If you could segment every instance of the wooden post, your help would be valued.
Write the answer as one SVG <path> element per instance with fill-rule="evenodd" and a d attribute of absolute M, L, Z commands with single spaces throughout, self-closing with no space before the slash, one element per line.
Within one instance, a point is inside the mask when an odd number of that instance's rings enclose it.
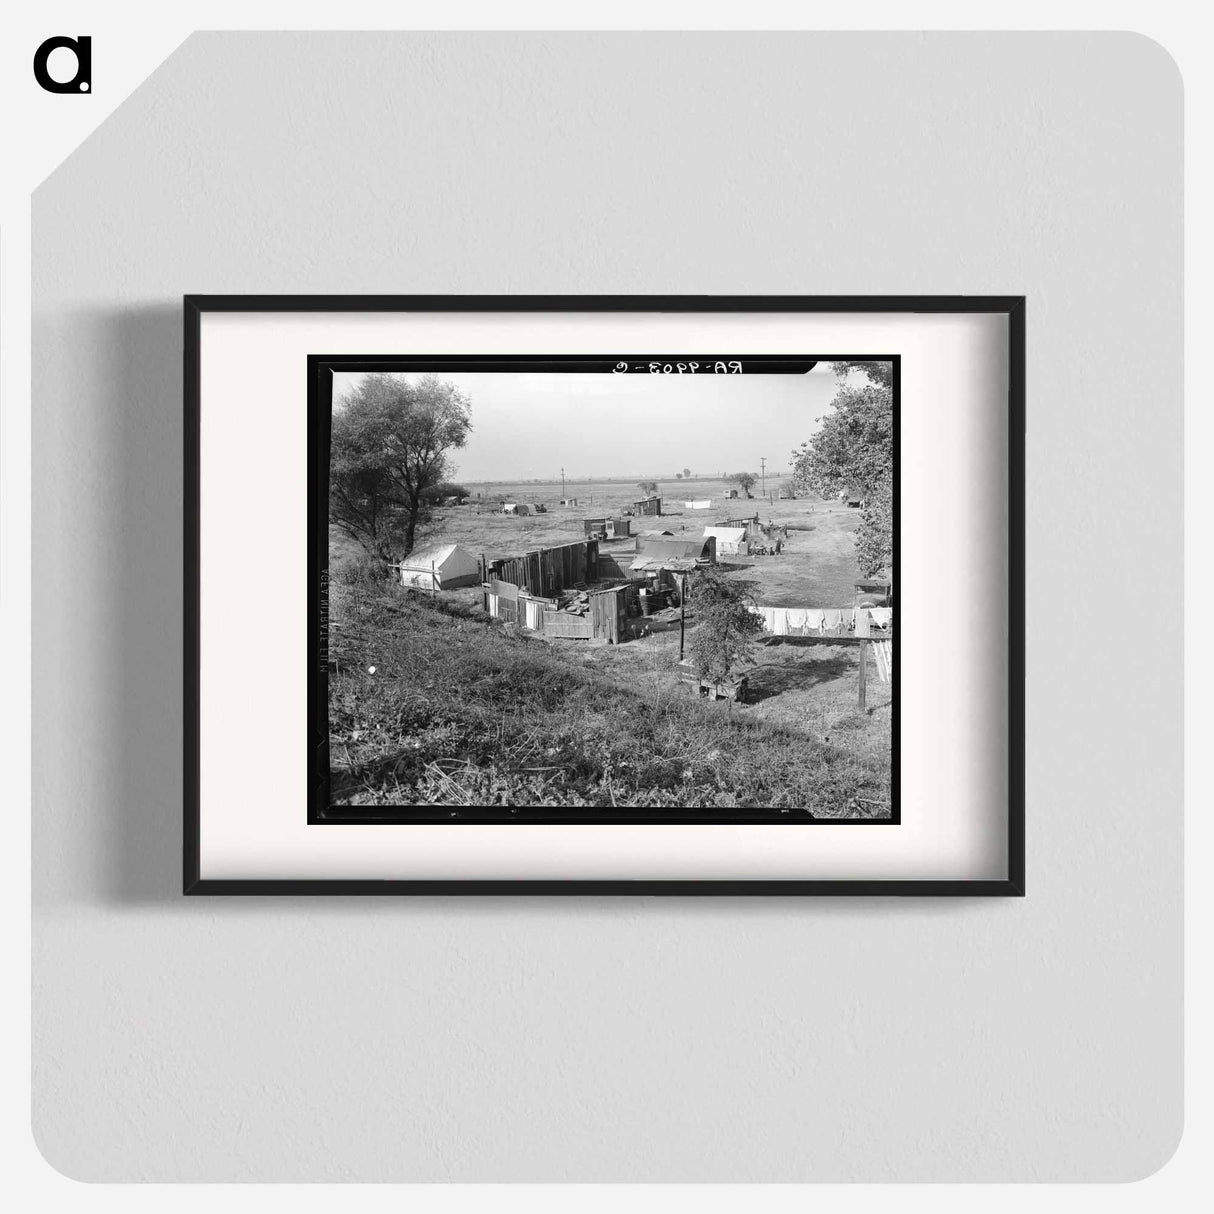
<path fill-rule="evenodd" d="M 685 628 L 685 609 L 686 597 L 687 577 L 686 573 L 682 573 L 682 584 L 680 598 L 680 646 L 679 659 L 681 663 L 684 658 Z"/>
<path fill-rule="evenodd" d="M 859 642 L 859 659 L 860 667 L 859 671 L 858 702 L 860 711 L 864 711 L 866 707 L 866 677 L 870 628 L 870 621 L 868 611 L 863 607 L 857 607 L 855 617 L 855 631 L 857 636 L 861 638 Z"/>
<path fill-rule="evenodd" d="M 436 597 L 437 590 L 436 577 L 436 563 L 433 559 L 431 563 L 432 581 L 431 592 L 432 598 Z"/>

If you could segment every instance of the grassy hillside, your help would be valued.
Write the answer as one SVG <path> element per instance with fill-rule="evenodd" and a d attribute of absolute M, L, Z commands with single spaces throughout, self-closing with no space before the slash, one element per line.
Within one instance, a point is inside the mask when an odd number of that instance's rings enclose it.
<path fill-rule="evenodd" d="M 332 649 L 342 668 L 330 677 L 330 730 L 334 801 L 356 804 L 781 807 L 822 817 L 885 816 L 888 797 L 889 714 L 836 714 L 829 735 L 768 718 L 747 708 L 697 701 L 676 681 L 673 652 L 656 653 L 650 677 L 639 679 L 630 662 L 603 661 L 605 651 L 550 644 L 491 623 L 464 599 L 432 599 L 393 589 L 334 584 L 331 597 Z"/>

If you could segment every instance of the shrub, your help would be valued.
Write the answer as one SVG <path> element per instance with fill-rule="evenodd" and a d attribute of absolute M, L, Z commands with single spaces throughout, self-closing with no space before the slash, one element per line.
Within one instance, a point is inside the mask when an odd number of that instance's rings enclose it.
<path fill-rule="evenodd" d="M 333 579 L 342 584 L 367 588 L 381 588 L 388 582 L 391 572 L 390 564 L 378 557 L 365 552 L 347 558 L 333 569 L 331 575 Z"/>

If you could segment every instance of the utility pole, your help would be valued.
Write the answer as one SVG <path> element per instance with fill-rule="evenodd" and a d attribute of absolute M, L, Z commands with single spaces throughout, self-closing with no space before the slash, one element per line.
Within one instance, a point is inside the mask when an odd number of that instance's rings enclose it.
<path fill-rule="evenodd" d="M 766 497 L 765 480 L 765 457 L 760 457 L 761 467 L 761 495 Z"/>
<path fill-rule="evenodd" d="M 566 495 L 565 488 L 565 476 L 564 469 L 562 466 L 561 470 L 562 490 L 561 495 L 564 499 Z"/>

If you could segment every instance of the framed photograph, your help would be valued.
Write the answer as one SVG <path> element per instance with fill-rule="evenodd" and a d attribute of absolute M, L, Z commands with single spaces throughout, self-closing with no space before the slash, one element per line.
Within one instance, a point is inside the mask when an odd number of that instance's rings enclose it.
<path fill-rule="evenodd" d="M 185 297 L 185 892 L 191 894 L 537 893 L 1019 895 L 1024 894 L 1024 300 L 1020 297 Z"/>

